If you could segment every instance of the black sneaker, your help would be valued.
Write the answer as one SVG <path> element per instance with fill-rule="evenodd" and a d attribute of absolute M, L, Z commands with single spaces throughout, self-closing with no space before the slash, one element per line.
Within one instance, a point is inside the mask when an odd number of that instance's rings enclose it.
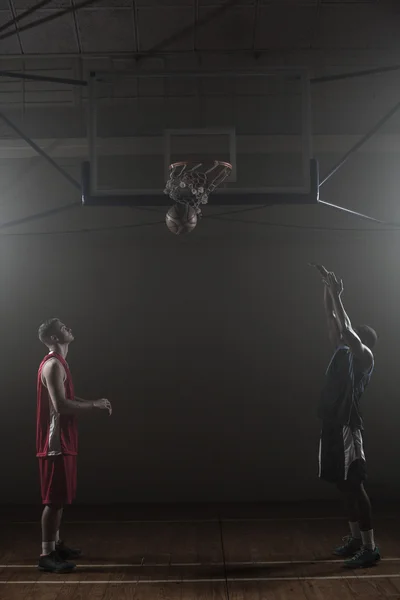
<path fill-rule="evenodd" d="M 72 571 L 76 568 L 75 564 L 67 562 L 60 557 L 56 551 L 53 551 L 49 554 L 40 556 L 38 564 L 38 569 L 42 571 L 57 573 L 67 573 Z"/>
<path fill-rule="evenodd" d="M 373 550 L 363 546 L 353 557 L 349 559 L 344 562 L 344 566 L 352 569 L 357 568 L 370 567 L 376 564 L 380 561 L 381 557 L 380 552 L 378 547 L 375 547 Z"/>
<path fill-rule="evenodd" d="M 75 559 L 79 558 L 82 554 L 82 550 L 75 548 L 71 548 L 65 545 L 63 541 L 61 539 L 56 545 L 56 551 L 61 558 L 65 560 Z"/>
<path fill-rule="evenodd" d="M 352 536 L 345 536 L 342 541 L 345 542 L 340 546 L 336 548 L 333 552 L 336 556 L 349 557 L 353 556 L 361 549 L 362 545 L 362 539 L 353 538 Z"/>

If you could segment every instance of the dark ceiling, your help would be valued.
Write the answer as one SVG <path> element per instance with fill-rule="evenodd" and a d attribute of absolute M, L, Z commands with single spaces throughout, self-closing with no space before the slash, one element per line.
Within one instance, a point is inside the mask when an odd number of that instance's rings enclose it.
<path fill-rule="evenodd" d="M 390 3 L 378 0 L 138 0 L 42 0 L 40 9 L 36 0 L 0 0 L 0 53 L 4 56 L 41 54 L 46 55 L 84 55 L 126 53 L 213 51 L 261 51 L 271 49 L 387 49 L 393 51 L 400 47 L 400 2 Z"/>

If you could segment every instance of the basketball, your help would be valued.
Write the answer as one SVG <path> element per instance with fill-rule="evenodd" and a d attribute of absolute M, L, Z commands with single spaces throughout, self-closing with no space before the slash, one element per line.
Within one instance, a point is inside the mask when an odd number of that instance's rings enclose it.
<path fill-rule="evenodd" d="M 197 226 L 197 215 L 194 208 L 185 204 L 174 204 L 168 211 L 166 215 L 166 225 L 171 232 L 178 235 L 191 232 Z"/>

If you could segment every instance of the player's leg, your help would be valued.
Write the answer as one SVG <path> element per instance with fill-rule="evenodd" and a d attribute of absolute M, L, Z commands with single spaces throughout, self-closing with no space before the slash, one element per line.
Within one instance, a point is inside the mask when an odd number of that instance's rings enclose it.
<path fill-rule="evenodd" d="M 349 534 L 343 538 L 343 544 L 334 549 L 334 555 L 345 557 L 352 557 L 359 551 L 362 545 L 362 541 L 359 518 L 359 510 L 357 497 L 349 486 L 347 481 L 343 480 L 338 482 L 337 483 L 337 488 L 342 494 L 349 526 Z"/>
<path fill-rule="evenodd" d="M 56 505 L 46 504 L 43 511 L 41 520 L 42 532 L 42 556 L 47 555 L 55 551 L 56 539 L 56 533 L 58 529 L 61 515 L 62 513 L 62 508 Z"/>
<path fill-rule="evenodd" d="M 349 519 L 350 535 L 345 536 L 342 541 L 342 544 L 335 548 L 333 552 L 336 556 L 351 557 L 359 550 L 362 544 L 358 521 L 358 508 L 356 500 L 352 494 L 346 494 L 347 487 L 344 485 L 346 472 L 345 469 L 345 448 L 344 443 L 343 428 L 340 424 L 324 423 L 321 431 L 320 450 L 320 478 L 336 485 L 343 494 L 346 505 L 346 511 Z"/>
<path fill-rule="evenodd" d="M 358 487 L 357 486 L 356 494 L 359 511 L 359 519 L 361 532 L 367 532 L 373 528 L 372 523 L 372 509 L 370 500 L 362 481 Z M 363 540 L 364 545 L 370 545 L 369 542 Z"/>
<path fill-rule="evenodd" d="M 380 560 L 380 556 L 379 549 L 375 546 L 374 533 L 372 523 L 372 511 L 370 501 L 364 487 L 364 482 L 366 478 L 366 463 L 361 430 L 351 430 L 348 426 L 344 430 L 344 442 L 348 463 L 346 480 L 344 484 L 346 493 L 353 499 L 357 506 L 358 521 L 362 543 L 360 551 L 353 557 L 344 564 L 351 568 L 356 567 L 371 566 Z"/>
<path fill-rule="evenodd" d="M 75 498 L 76 494 L 77 474 L 77 457 L 69 455 L 67 456 L 63 456 L 64 469 L 66 486 L 66 504 L 71 504 Z M 60 557 L 65 560 L 74 560 L 80 557 L 82 553 L 80 549 L 67 546 L 64 541 L 60 537 L 60 531 L 62 514 L 62 510 L 59 516 L 58 529 L 56 535 L 56 550 Z"/>
<path fill-rule="evenodd" d="M 54 457 L 39 458 L 39 465 L 42 499 L 44 506 L 42 517 L 42 552 L 39 559 L 38 567 L 40 570 L 57 573 L 63 573 L 71 571 L 75 568 L 75 564 L 66 562 L 58 553 L 56 547 L 56 537 L 59 527 L 62 514 L 62 509 L 64 504 L 68 499 L 63 456 L 58 456 Z"/>
<path fill-rule="evenodd" d="M 375 543 L 372 521 L 372 512 L 370 500 L 364 486 L 364 479 L 365 469 L 363 464 L 357 460 L 351 466 L 348 479 L 343 486 L 346 494 L 357 507 L 357 522 L 359 527 L 361 540 L 361 546 L 354 556 L 345 561 L 345 566 L 350 568 L 371 566 L 377 563 L 380 559 L 380 553 L 378 548 Z"/>

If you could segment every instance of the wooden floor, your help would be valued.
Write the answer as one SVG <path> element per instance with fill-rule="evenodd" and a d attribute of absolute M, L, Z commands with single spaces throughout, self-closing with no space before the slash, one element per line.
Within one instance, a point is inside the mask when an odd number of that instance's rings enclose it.
<path fill-rule="evenodd" d="M 78 569 L 70 575 L 41 574 L 36 568 L 40 545 L 40 508 L 3 507 L 0 518 L 0 600 L 6 600 L 178 600 L 273 600 L 361 600 L 400 599 L 400 512 L 388 507 L 379 509 L 375 519 L 375 528 L 383 559 L 378 567 L 355 571 L 346 571 L 330 552 L 347 532 L 345 523 L 333 507 L 327 505 L 275 507 L 256 506 L 181 507 L 74 507 L 66 511 L 62 536 L 70 543 L 84 549 L 84 557 L 78 561 Z"/>

